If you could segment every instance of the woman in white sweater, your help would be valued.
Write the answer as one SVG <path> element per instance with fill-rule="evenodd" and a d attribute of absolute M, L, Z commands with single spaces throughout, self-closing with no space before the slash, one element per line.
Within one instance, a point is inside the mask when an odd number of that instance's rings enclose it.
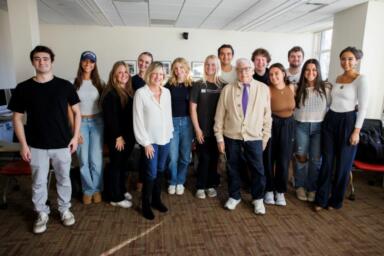
<path fill-rule="evenodd" d="M 162 86 L 165 75 L 164 66 L 159 62 L 153 62 L 146 71 L 144 78 L 146 85 L 136 91 L 133 104 L 133 112 L 134 132 L 136 140 L 140 145 L 144 147 L 146 159 L 145 160 L 145 172 L 142 193 L 142 210 L 143 216 L 147 219 L 154 219 L 154 215 L 151 209 L 151 206 L 161 212 L 167 212 L 167 207 L 161 202 L 161 180 L 165 169 L 170 147 L 170 142 L 173 132 L 173 127 L 170 91 Z"/>
<path fill-rule="evenodd" d="M 315 198 L 318 176 L 321 164 L 321 128 L 324 117 L 329 107 L 330 101 L 330 93 L 331 85 L 322 80 L 320 65 L 316 59 L 309 59 L 304 63 L 299 81 L 297 87 L 295 99 L 296 103 L 296 108 L 294 114 L 296 122 L 296 135 L 295 156 L 296 160 L 295 169 L 295 179 L 296 195 L 299 200 L 313 202 Z"/>
<path fill-rule="evenodd" d="M 349 175 L 355 156 L 359 139 L 359 134 L 367 112 L 368 102 L 368 87 L 365 76 L 358 73 L 357 65 L 363 55 L 362 51 L 352 47 L 348 47 L 340 52 L 340 63 L 344 73 L 338 76 L 332 89 L 332 102 L 329 110 L 325 117 L 322 132 L 323 146 L 322 150 L 323 156 L 321 169 L 319 175 L 318 187 L 315 202 L 315 211 L 319 211 L 324 208 L 333 209 L 337 209 L 342 207 L 343 199 L 349 180 Z M 335 169 L 334 166 L 334 160 L 336 160 Z"/>

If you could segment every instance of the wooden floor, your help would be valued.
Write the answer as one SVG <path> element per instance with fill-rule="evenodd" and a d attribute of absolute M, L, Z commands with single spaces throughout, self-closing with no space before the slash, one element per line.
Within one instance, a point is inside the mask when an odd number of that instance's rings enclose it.
<path fill-rule="evenodd" d="M 250 203 L 250 194 L 242 192 L 243 200 L 234 212 L 222 209 L 228 194 L 225 183 L 218 190 L 219 194 L 217 198 L 197 199 L 192 195 L 194 178 L 190 176 L 185 196 L 173 196 L 163 193 L 163 198 L 170 211 L 166 214 L 155 213 L 156 217 L 154 221 L 147 221 L 140 215 L 139 194 L 133 191 L 134 207 L 130 209 L 115 208 L 106 203 L 86 206 L 74 198 L 72 210 L 76 218 L 76 224 L 69 228 L 61 225 L 56 207 L 56 192 L 51 188 L 50 195 L 52 209 L 47 232 L 41 235 L 34 235 L 31 231 L 35 216 L 32 208 L 30 186 L 30 177 L 20 178 L 21 191 L 11 191 L 7 210 L 0 210 L 0 255 L 98 255 L 112 253 L 118 255 L 290 255 L 384 255 L 384 190 L 379 185 L 373 186 L 367 184 L 367 174 L 361 173 L 355 176 L 357 192 L 356 202 L 347 200 L 341 210 L 313 212 L 309 204 L 296 200 L 292 188 L 287 195 L 287 207 L 268 206 L 266 216 L 256 216 Z"/>

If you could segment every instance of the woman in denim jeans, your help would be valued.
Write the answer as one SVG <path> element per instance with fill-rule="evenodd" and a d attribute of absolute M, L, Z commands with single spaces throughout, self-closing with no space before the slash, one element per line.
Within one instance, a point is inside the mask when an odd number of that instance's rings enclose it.
<path fill-rule="evenodd" d="M 165 87 L 169 89 L 171 94 L 172 111 L 174 131 L 170 144 L 169 164 L 168 168 L 170 172 L 170 177 L 168 191 L 169 194 L 173 194 L 182 195 L 184 192 L 184 185 L 188 171 L 188 167 L 191 159 L 191 150 L 193 135 L 192 123 L 190 118 L 189 107 L 190 89 L 192 86 L 192 79 L 190 75 L 190 68 L 187 61 L 183 58 L 176 58 L 171 65 L 171 76 Z"/>
<path fill-rule="evenodd" d="M 82 118 L 79 142 L 79 146 L 77 152 L 80 168 L 80 174 L 82 186 L 84 204 L 96 203 L 101 202 L 103 158 L 102 152 L 103 144 L 103 120 L 99 101 L 103 88 L 103 83 L 100 79 L 97 67 L 95 53 L 90 51 L 86 51 L 81 54 L 77 75 L 74 81 L 74 85 L 81 101 L 80 107 Z"/>
<path fill-rule="evenodd" d="M 296 109 L 294 114 L 296 122 L 296 142 L 295 155 L 296 159 L 295 170 L 295 179 L 296 195 L 299 200 L 313 202 L 315 198 L 317 186 L 316 185 L 318 179 L 319 171 L 321 164 L 321 128 L 323 120 L 330 103 L 330 84 L 322 80 L 321 72 L 319 62 L 315 59 L 309 59 L 304 64 L 298 85 L 295 98 L 296 102 Z"/>

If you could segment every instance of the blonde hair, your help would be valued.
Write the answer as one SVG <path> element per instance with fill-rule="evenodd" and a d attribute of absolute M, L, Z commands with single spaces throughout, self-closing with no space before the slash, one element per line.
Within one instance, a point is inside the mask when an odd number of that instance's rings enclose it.
<path fill-rule="evenodd" d="M 190 73 L 191 71 L 190 67 L 186 59 L 182 58 L 183 57 L 178 57 L 172 62 L 171 69 L 171 75 L 168 82 L 169 82 L 170 85 L 175 86 L 178 84 L 177 77 L 175 73 L 176 64 L 181 64 L 186 73 L 186 77 L 184 83 L 186 87 L 191 86 L 192 86 L 192 81 L 193 81 Z"/>
<path fill-rule="evenodd" d="M 150 78 L 152 73 L 154 73 L 154 69 L 155 70 L 159 68 L 162 70 L 163 74 L 163 79 L 165 79 L 165 72 L 164 67 L 162 63 L 158 61 L 154 61 L 156 62 L 152 62 L 146 71 L 144 76 L 144 80 L 148 86 L 150 83 Z"/>
<path fill-rule="evenodd" d="M 117 69 L 121 66 L 124 66 L 128 72 L 129 69 L 127 65 L 124 61 L 118 61 L 116 62 L 115 62 L 109 74 L 109 77 L 106 89 L 105 89 L 101 98 L 104 100 L 106 94 L 111 91 L 114 90 L 116 91 L 120 99 L 121 106 L 123 107 L 127 104 L 128 100 L 128 97 L 133 97 L 133 91 L 131 77 L 129 74 L 129 79 L 126 84 L 125 89 L 118 85 L 116 73 Z"/>
<path fill-rule="evenodd" d="M 221 72 L 221 66 L 220 61 L 218 57 L 214 55 L 210 55 L 206 57 L 204 63 L 204 70 L 203 81 L 206 82 L 208 77 L 205 70 L 205 65 L 207 64 L 208 60 L 213 60 L 215 64 L 216 68 L 216 71 L 214 75 L 214 84 L 219 85 L 223 83 L 222 79 L 220 78 Z"/>

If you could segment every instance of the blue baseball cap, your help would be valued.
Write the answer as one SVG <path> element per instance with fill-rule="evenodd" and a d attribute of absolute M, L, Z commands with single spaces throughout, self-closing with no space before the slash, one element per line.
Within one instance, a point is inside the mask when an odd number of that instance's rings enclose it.
<path fill-rule="evenodd" d="M 82 53 L 81 56 L 80 60 L 82 61 L 87 60 L 89 60 L 93 62 L 96 62 L 96 54 L 94 52 L 90 51 L 86 51 Z"/>

